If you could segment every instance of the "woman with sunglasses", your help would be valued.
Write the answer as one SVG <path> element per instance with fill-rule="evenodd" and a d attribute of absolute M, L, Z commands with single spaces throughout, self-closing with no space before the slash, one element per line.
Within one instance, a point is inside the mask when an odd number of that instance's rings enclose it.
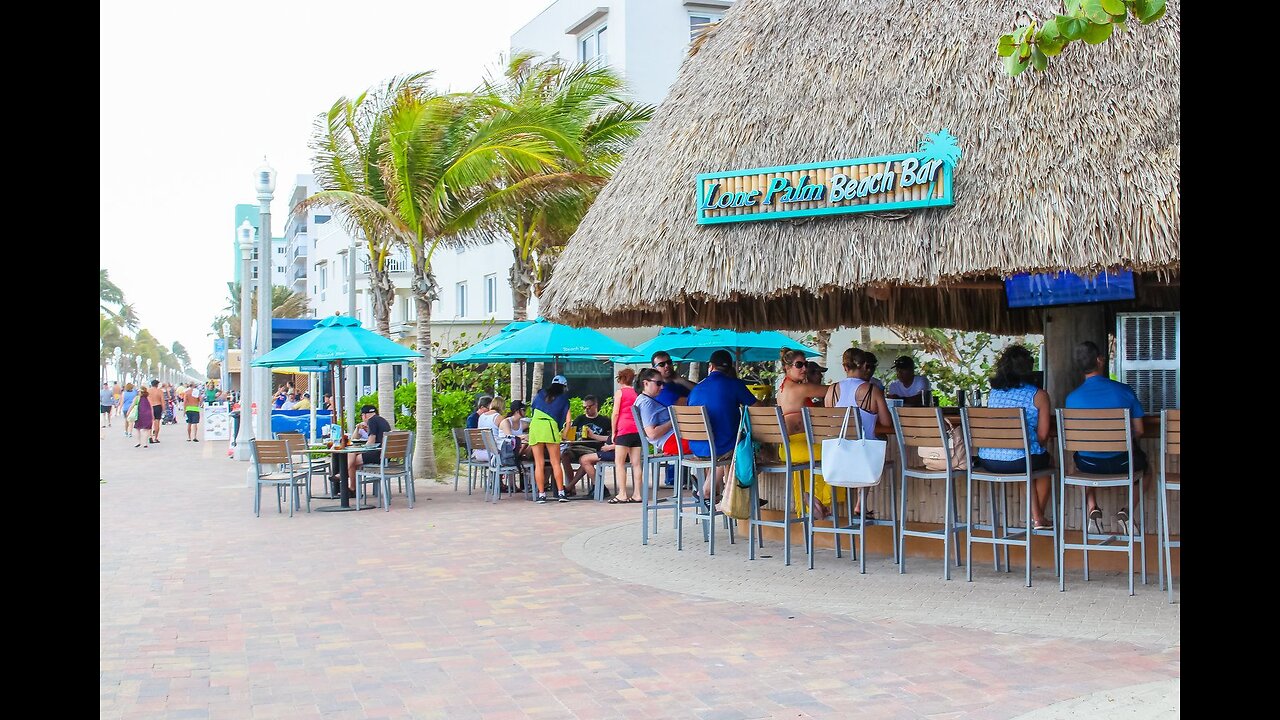
<path fill-rule="evenodd" d="M 785 373 L 777 394 L 777 404 L 781 408 L 789 437 L 790 455 L 793 463 L 808 463 L 810 458 L 808 442 L 803 430 L 803 417 L 802 408 L 821 405 L 814 400 L 827 394 L 827 386 L 809 383 L 809 365 L 803 352 L 798 350 L 784 351 L 783 358 Z M 807 481 L 802 481 L 803 472 L 794 472 L 793 477 L 793 498 L 804 498 L 814 520 L 827 520 L 831 501 L 831 489 L 821 477 L 815 477 L 814 497 L 807 498 Z M 795 511 L 798 517 L 803 515 L 803 506 L 797 504 Z M 786 459 L 785 450 L 780 446 L 778 450 L 780 458 Z M 814 461 L 821 460 L 820 452 L 815 452 Z"/>
<path fill-rule="evenodd" d="M 664 454 L 676 454 L 676 444 L 668 407 L 660 402 L 658 398 L 664 386 L 660 371 L 654 368 L 644 368 L 637 374 L 635 389 L 638 393 L 634 406 L 639 409 L 644 437 Z"/>

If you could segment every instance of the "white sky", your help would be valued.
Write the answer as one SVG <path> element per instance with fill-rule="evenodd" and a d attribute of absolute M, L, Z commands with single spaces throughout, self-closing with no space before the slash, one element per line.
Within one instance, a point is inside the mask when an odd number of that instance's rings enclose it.
<path fill-rule="evenodd" d="M 256 202 L 253 173 L 265 156 L 278 173 L 271 228 L 280 237 L 295 175 L 311 172 L 309 141 L 313 119 L 342 95 L 352 97 L 394 75 L 433 69 L 440 89 L 462 91 L 474 88 L 508 51 L 510 36 L 550 4 L 550 0 L 366 0 L 356 3 L 327 0 L 223 0 L 213 3 L 138 1 L 100 4 L 101 90 L 100 123 L 101 265 L 137 310 L 142 325 L 167 346 L 178 340 L 186 347 L 197 370 L 202 371 L 213 344 L 209 323 L 221 312 L 234 271 L 234 205 Z"/>

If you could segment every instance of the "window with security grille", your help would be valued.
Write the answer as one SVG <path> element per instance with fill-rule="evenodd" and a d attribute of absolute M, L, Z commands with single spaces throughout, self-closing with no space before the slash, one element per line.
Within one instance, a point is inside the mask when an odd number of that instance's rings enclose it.
<path fill-rule="evenodd" d="M 1164 409 L 1180 408 L 1180 312 L 1164 313 L 1123 313 L 1117 315 L 1116 346 L 1116 367 L 1117 379 L 1129 385 L 1135 392 L 1146 413 L 1157 414 Z"/>

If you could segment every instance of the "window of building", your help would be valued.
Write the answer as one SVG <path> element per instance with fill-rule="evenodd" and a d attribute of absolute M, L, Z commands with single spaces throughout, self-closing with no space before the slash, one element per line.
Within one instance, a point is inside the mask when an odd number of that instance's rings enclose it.
<path fill-rule="evenodd" d="M 467 282 L 460 282 L 456 284 L 456 317 L 467 317 Z"/>
<path fill-rule="evenodd" d="M 317 224 L 322 224 L 326 223 L 331 219 L 331 215 L 314 215 L 314 222 Z"/>
<path fill-rule="evenodd" d="M 484 282 L 484 312 L 487 314 L 492 314 L 497 312 L 497 274 L 486 275 Z"/>
<path fill-rule="evenodd" d="M 603 64 L 607 62 L 607 24 L 598 27 L 580 36 L 578 41 L 579 49 L 579 60 L 584 63 L 598 59 Z"/>
<path fill-rule="evenodd" d="M 252 267 L 252 278 L 253 280 L 257 280 L 259 276 L 258 269 L 256 265 Z"/>
<path fill-rule="evenodd" d="M 342 262 L 343 293 L 349 292 L 349 278 L 350 274 L 349 269 L 349 259 L 348 254 L 342 254 Z"/>
<path fill-rule="evenodd" d="M 278 246 L 276 249 L 277 254 L 285 254 L 287 249 L 285 246 Z"/>
<path fill-rule="evenodd" d="M 259 248 L 255 244 L 252 250 L 252 260 L 256 262 L 259 258 Z"/>
<path fill-rule="evenodd" d="M 283 266 L 276 266 L 276 272 L 283 275 L 285 272 L 286 268 Z"/>
<path fill-rule="evenodd" d="M 690 14 L 690 41 L 696 40 L 698 36 L 704 32 L 711 23 L 719 21 L 723 15 L 705 13 L 707 14 Z"/>

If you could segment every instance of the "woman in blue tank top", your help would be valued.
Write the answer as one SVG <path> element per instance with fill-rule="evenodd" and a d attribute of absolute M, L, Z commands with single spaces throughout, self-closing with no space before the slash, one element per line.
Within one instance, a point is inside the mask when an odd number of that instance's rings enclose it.
<path fill-rule="evenodd" d="M 1049 434 L 1052 405 L 1047 392 L 1033 385 L 1034 365 L 1030 352 L 1023 345 L 1015 344 L 1005 349 L 996 363 L 990 382 L 991 389 L 986 405 L 991 408 L 1023 408 L 1025 413 L 1032 471 L 1050 467 L 1052 460 L 1045 447 Z M 1028 461 L 1023 450 L 1005 448 L 978 448 L 979 465 L 992 472 L 1003 473 L 1025 472 Z M 1033 521 L 1036 529 L 1047 529 L 1053 527 L 1044 510 L 1050 495 L 1050 477 L 1040 477 L 1035 480 L 1036 502 L 1032 506 Z"/>

